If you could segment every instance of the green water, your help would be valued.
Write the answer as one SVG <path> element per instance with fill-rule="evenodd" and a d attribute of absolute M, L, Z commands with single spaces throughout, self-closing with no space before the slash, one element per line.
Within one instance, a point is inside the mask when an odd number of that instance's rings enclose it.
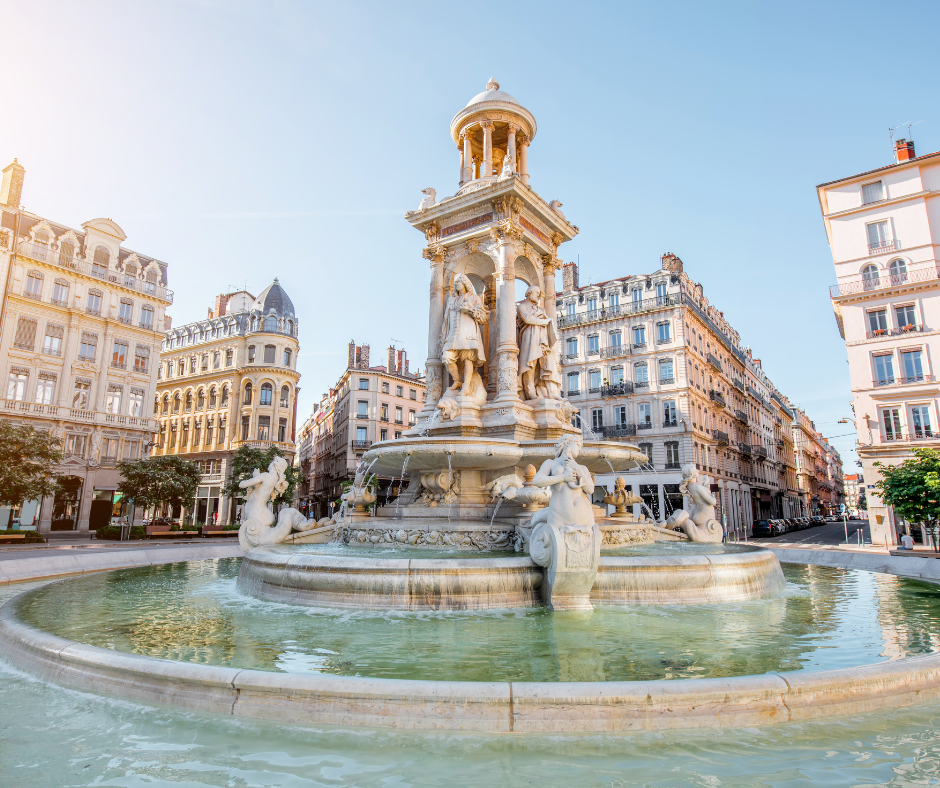
<path fill-rule="evenodd" d="M 21 601 L 18 613 L 26 622 L 57 635 L 110 649 L 189 662 L 276 671 L 429 680 L 600 681 L 739 676 L 766 672 L 846 668 L 940 649 L 940 594 L 935 586 L 885 575 L 808 566 L 784 565 L 789 591 L 783 599 L 693 606 L 597 607 L 593 613 L 559 613 L 546 610 L 413 612 L 337 611 L 273 604 L 240 595 L 235 587 L 240 558 L 102 573 L 45 585 Z"/>

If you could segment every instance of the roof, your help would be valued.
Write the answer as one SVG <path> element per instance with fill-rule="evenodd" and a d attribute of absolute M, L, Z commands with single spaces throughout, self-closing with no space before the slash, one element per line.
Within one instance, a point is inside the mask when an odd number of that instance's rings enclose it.
<path fill-rule="evenodd" d="M 295 317 L 295 312 L 293 304 L 291 300 L 279 283 L 276 277 L 273 282 L 258 296 L 251 308 L 251 311 L 259 311 L 266 315 L 273 310 L 277 315 Z"/>
<path fill-rule="evenodd" d="M 495 79 L 491 79 L 488 83 L 485 91 L 476 95 L 467 103 L 466 108 L 476 104 L 491 101 L 500 101 L 513 104 L 520 105 L 518 101 L 511 95 L 499 89 L 499 84 Z"/>
<path fill-rule="evenodd" d="M 817 185 L 817 189 L 852 180 L 856 178 L 865 177 L 876 173 L 883 172 L 896 168 L 905 167 L 933 157 L 940 156 L 940 151 L 919 156 L 903 162 L 895 163 L 871 170 Z"/>

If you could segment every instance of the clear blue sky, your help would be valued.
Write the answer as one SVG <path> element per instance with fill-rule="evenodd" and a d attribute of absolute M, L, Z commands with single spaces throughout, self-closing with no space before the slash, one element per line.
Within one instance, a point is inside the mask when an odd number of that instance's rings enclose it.
<path fill-rule="evenodd" d="M 530 154 L 531 185 L 546 199 L 560 198 L 582 234 L 561 249 L 566 261 L 580 255 L 582 282 L 655 270 L 664 251 L 674 251 L 760 358 L 775 384 L 806 410 L 852 466 L 854 438 L 836 419 L 851 414 L 847 362 L 827 294 L 834 275 L 814 185 L 891 162 L 887 127 L 921 119 L 913 134 L 919 154 L 940 149 L 939 56 L 930 36 L 940 22 L 938 3 L 828 3 L 272 2 L 205 0 L 194 2 L 0 2 L 0 66 L 3 76 L 0 160 L 18 158 L 27 170 L 24 203 L 28 209 L 72 225 L 103 215 L 123 226 L 129 247 L 169 262 L 176 324 L 203 317 L 215 293 L 246 285 L 255 294 L 278 275 L 301 316 L 301 416 L 344 369 L 347 341 L 370 342 L 378 364 L 392 338 L 402 341 L 416 367 L 425 365 L 428 267 L 420 255 L 424 239 L 402 219 L 430 184 L 444 197 L 456 189 L 459 157 L 447 131 L 452 116 L 493 77 L 534 113 L 540 126 Z"/>

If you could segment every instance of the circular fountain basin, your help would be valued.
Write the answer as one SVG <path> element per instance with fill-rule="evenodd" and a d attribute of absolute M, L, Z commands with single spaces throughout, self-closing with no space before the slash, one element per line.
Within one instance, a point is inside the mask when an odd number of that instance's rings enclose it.
<path fill-rule="evenodd" d="M 260 599 L 310 606 L 389 610 L 471 610 L 541 606 L 540 590 L 544 570 L 527 557 L 512 553 L 435 552 L 430 555 L 426 548 L 378 549 L 332 545 L 302 547 L 278 545 L 253 549 L 243 560 L 238 579 L 238 590 Z M 620 555 L 602 555 L 590 600 L 599 604 L 696 604 L 776 597 L 785 591 L 785 581 L 777 557 L 761 548 L 732 545 L 691 544 L 665 548 L 654 546 Z"/>

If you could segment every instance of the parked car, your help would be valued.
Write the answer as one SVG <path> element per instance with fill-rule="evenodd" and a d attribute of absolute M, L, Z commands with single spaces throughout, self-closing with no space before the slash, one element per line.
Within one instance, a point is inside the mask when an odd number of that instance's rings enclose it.
<path fill-rule="evenodd" d="M 760 520 L 753 525 L 752 536 L 755 538 L 765 538 L 772 537 L 777 535 L 774 524 L 769 520 Z"/>

